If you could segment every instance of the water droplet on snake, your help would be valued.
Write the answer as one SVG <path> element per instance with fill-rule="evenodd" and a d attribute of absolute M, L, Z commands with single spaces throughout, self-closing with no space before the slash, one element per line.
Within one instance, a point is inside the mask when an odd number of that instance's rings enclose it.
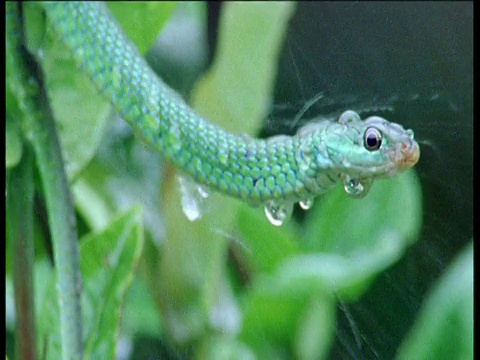
<path fill-rule="evenodd" d="M 293 203 L 277 203 L 274 201 L 269 201 L 265 207 L 265 213 L 268 219 L 273 225 L 278 226 L 282 225 L 286 221 L 289 219 L 293 211 Z"/>
<path fill-rule="evenodd" d="M 344 181 L 343 182 L 343 187 L 348 195 L 358 198 L 363 196 L 366 190 L 363 185 L 365 185 L 359 180 L 361 179 L 353 179 L 348 176 L 346 176 Z"/>
<path fill-rule="evenodd" d="M 203 211 L 203 199 L 206 199 L 209 195 L 208 191 L 203 187 L 195 183 L 193 180 L 186 176 L 179 176 L 178 179 L 180 187 L 181 197 L 181 203 L 182 209 L 186 217 L 191 221 L 197 221 L 201 219 Z"/>
<path fill-rule="evenodd" d="M 313 205 L 314 200 L 311 198 L 306 198 L 308 199 L 301 200 L 299 203 L 300 207 L 304 210 L 309 210 Z"/>

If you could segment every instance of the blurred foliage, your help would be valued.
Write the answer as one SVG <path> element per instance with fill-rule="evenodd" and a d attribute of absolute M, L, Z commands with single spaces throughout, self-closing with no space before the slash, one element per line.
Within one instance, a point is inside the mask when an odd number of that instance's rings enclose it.
<path fill-rule="evenodd" d="M 84 357 L 98 359 L 113 359 L 116 353 L 117 331 L 120 315 L 120 309 L 127 291 L 133 279 L 133 273 L 141 255 L 143 243 L 143 230 L 141 218 L 141 209 L 133 208 L 129 212 L 116 219 L 102 232 L 89 234 L 81 239 L 81 267 L 83 279 L 82 292 L 82 307 L 84 322 L 84 330 L 86 334 Z M 43 279 L 48 290 L 43 301 L 43 306 L 39 314 L 39 338 L 44 340 L 44 359 L 61 359 L 59 316 L 55 288 L 56 284 L 54 275 L 47 279 Z"/>
<path fill-rule="evenodd" d="M 95 358 L 140 358 L 147 356 L 147 350 L 134 344 L 145 338 L 160 340 L 153 356 L 165 355 L 171 358 L 224 359 L 327 359 L 336 333 L 337 310 L 340 303 L 354 303 L 366 293 L 378 275 L 396 263 L 419 237 L 422 225 L 422 191 L 414 170 L 389 180 L 377 181 L 368 196 L 362 200 L 350 199 L 340 187 L 319 198 L 303 219 L 293 219 L 280 228 L 271 226 L 261 209 L 249 207 L 235 200 L 214 193 L 207 199 L 201 221 L 189 222 L 183 214 L 174 170 L 162 165 L 161 155 L 146 149 L 96 92 L 87 78 L 78 71 L 65 48 L 38 14 L 38 4 L 28 4 L 27 28 L 42 29 L 30 36 L 29 47 L 37 56 L 45 74 L 45 83 L 58 126 L 77 211 L 80 220 L 86 355 Z M 194 87 L 190 103 L 203 115 L 231 131 L 255 136 L 259 132 L 271 102 L 279 52 L 295 8 L 294 3 L 228 3 L 222 8 L 216 57 L 208 71 Z M 399 358 L 428 358 L 428 354 L 439 354 L 454 335 L 465 359 L 469 359 L 472 329 L 471 256 L 467 253 L 451 269 L 427 301 L 414 328 L 400 350 Z M 151 48 L 156 35 L 169 21 L 204 20 L 198 26 L 203 30 L 206 24 L 204 3 L 188 4 L 188 8 L 170 3 L 118 4 L 109 5 L 142 53 Z M 46 351 L 47 358 L 57 358 L 59 342 L 53 275 L 46 251 L 37 253 L 35 283 L 40 354 Z M 15 117 L 21 116 L 13 97 L 7 90 L 7 171 L 22 160 L 22 142 Z M 36 218 L 37 246 L 44 247 L 48 237 L 41 233 L 41 220 Z M 7 307 L 7 332 L 15 326 L 11 307 Z M 14 296 L 10 286 L 6 287 L 6 299 L 8 305 Z M 444 358 L 455 358 L 456 353 L 446 352 Z M 7 284 L 11 284 L 11 272 L 7 269 Z M 197 44 L 199 55 L 206 44 Z"/>
<path fill-rule="evenodd" d="M 473 240 L 457 257 L 437 283 L 424 304 L 413 328 L 399 350 L 397 359 L 473 359 L 473 349 L 474 343 L 473 332 Z"/>

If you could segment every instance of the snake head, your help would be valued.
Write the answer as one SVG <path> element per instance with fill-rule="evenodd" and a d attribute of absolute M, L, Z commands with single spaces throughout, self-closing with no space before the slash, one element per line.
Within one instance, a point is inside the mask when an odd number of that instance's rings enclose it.
<path fill-rule="evenodd" d="M 343 176 L 353 179 L 371 179 L 385 177 L 391 177 L 412 167 L 418 162 L 420 155 L 419 145 L 414 139 L 414 131 L 404 129 L 401 125 L 390 122 L 380 116 L 373 116 L 362 121 L 359 115 L 352 111 L 347 111 L 340 116 L 339 121 L 331 125 L 332 129 L 324 133 L 325 147 L 329 157 L 338 167 Z"/>
<path fill-rule="evenodd" d="M 413 167 L 418 161 L 420 156 L 420 149 L 418 144 L 414 139 L 414 135 L 413 130 L 406 130 L 400 125 L 395 123 L 389 122 L 383 118 L 377 116 L 373 116 L 366 119 L 363 124 L 366 128 L 363 137 L 363 145 L 366 150 L 370 152 L 379 152 L 384 160 L 388 159 L 393 166 L 390 166 L 388 171 L 384 172 L 384 176 L 389 177 Z"/>

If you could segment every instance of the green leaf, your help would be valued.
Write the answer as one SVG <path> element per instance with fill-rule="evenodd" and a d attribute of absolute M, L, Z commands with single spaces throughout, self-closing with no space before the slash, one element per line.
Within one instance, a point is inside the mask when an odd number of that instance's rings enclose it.
<path fill-rule="evenodd" d="M 85 346 L 85 358 L 111 359 L 115 358 L 115 353 L 121 305 L 133 278 L 134 271 L 140 257 L 143 244 L 143 232 L 140 208 L 134 208 L 113 222 L 107 229 L 100 233 L 88 235 L 81 239 L 81 267 L 83 279 L 82 300 L 84 324 L 84 330 L 86 335 Z M 60 359 L 60 344 L 58 316 L 58 305 L 56 301 L 56 292 L 52 280 L 43 309 L 40 320 L 40 334 L 39 341 L 47 341 L 47 350 L 46 359 Z"/>
<path fill-rule="evenodd" d="M 265 215 L 263 209 L 253 208 L 245 204 L 239 207 L 238 218 L 238 222 L 241 238 L 239 247 L 243 250 L 242 253 L 245 259 L 248 270 L 254 273 L 271 272 L 285 259 L 300 253 L 299 246 L 295 240 L 299 238 L 298 231 L 293 221 L 288 222 L 281 227 L 276 227 L 271 225 Z"/>
<path fill-rule="evenodd" d="M 160 318 L 161 316 L 155 303 L 151 293 L 148 289 L 147 286 L 140 276 L 136 276 L 125 300 L 125 306 L 121 318 L 121 322 L 122 334 L 134 336 L 146 336 L 154 338 L 162 338 L 163 336 Z"/>
<path fill-rule="evenodd" d="M 373 277 L 397 261 L 404 253 L 407 247 L 418 238 L 422 219 L 421 198 L 421 191 L 418 179 L 413 170 L 391 179 L 377 181 L 367 196 L 361 199 L 353 199 L 348 197 L 340 186 L 318 200 L 319 204 L 308 213 L 305 223 L 304 246 L 313 254 L 290 259 L 277 274 L 283 281 L 284 286 L 296 288 L 303 284 L 317 281 L 348 299 L 355 299 L 364 293 Z"/>
<path fill-rule="evenodd" d="M 161 30 L 170 18 L 176 6 L 177 2 L 165 1 L 167 2 L 107 2 L 106 4 L 110 10 L 117 18 L 124 29 L 128 37 L 135 43 L 141 54 L 143 54 L 152 47 Z"/>
<path fill-rule="evenodd" d="M 274 345 L 279 347 L 276 351 L 286 351 L 288 345 L 295 352 L 295 356 L 290 355 L 286 358 L 313 359 L 322 359 L 328 352 L 335 333 L 336 302 L 334 297 L 323 293 L 314 287 L 303 287 L 301 291 L 291 292 L 282 292 L 276 284 L 277 278 L 270 276 L 266 276 L 257 280 L 245 300 L 244 309 L 244 324 L 240 338 L 254 349 L 259 358 L 271 358 L 270 349 L 265 348 Z"/>
<path fill-rule="evenodd" d="M 99 235 L 92 235 L 84 238 L 81 247 L 82 262 L 81 267 L 85 285 L 84 311 L 87 315 L 90 311 L 94 317 L 85 323 L 85 328 L 87 333 L 86 350 L 85 354 L 89 354 L 94 358 L 113 358 L 115 354 L 116 335 L 118 326 L 121 304 L 133 278 L 133 273 L 141 254 L 143 243 L 143 230 L 141 216 L 141 209 L 133 208 L 130 212 L 124 215 L 112 224 L 106 231 Z"/>
<path fill-rule="evenodd" d="M 36 54 L 42 47 L 45 40 L 46 32 L 46 26 L 45 15 L 43 11 L 42 4 L 35 2 L 22 4 L 24 23 L 26 24 L 24 27 L 25 33 L 25 37 L 26 45 L 28 49 L 32 54 Z"/>
<path fill-rule="evenodd" d="M 60 139 L 68 177 L 72 180 L 91 159 L 102 139 L 106 124 L 111 116 L 110 105 L 96 90 L 88 77 L 76 66 L 69 50 L 58 37 L 51 27 L 47 26 L 43 36 L 39 37 L 37 29 L 44 29 L 46 18 L 38 15 L 38 4 L 32 4 L 26 8 L 37 7 L 36 11 L 28 11 L 25 24 L 26 28 L 27 41 L 29 48 L 35 55 L 42 67 L 44 76 L 44 83 L 56 123 Z"/>
<path fill-rule="evenodd" d="M 306 306 L 304 313 L 300 317 L 296 333 L 294 344 L 294 349 L 298 359 L 313 360 L 326 359 L 335 336 L 336 320 L 336 302 L 333 298 L 312 296 L 312 302 Z"/>
<path fill-rule="evenodd" d="M 328 193 L 323 197 L 318 199 L 319 205 L 307 213 L 305 240 L 311 250 L 345 255 L 368 252 L 380 246 L 384 248 L 398 247 L 398 251 L 402 251 L 416 239 L 422 222 L 421 195 L 420 183 L 414 171 L 410 171 L 387 180 L 377 180 L 368 194 L 363 199 L 356 199 L 349 197 L 341 186 Z"/>
<path fill-rule="evenodd" d="M 289 20 L 295 10 L 295 4 L 287 2 L 251 3 L 232 2 L 223 8 L 221 17 L 219 41 L 217 47 L 217 52 L 214 62 L 209 70 L 197 84 L 192 95 L 192 104 L 199 113 L 231 132 L 256 135 L 261 128 L 263 119 L 267 114 L 272 98 L 275 78 L 277 74 L 277 62 Z"/>
<path fill-rule="evenodd" d="M 276 344 L 284 346 L 293 341 L 293 329 L 295 328 L 302 313 L 309 300 L 309 294 L 280 294 L 270 289 L 271 283 L 268 281 L 258 283 L 245 300 L 243 308 L 244 319 L 242 332 L 240 338 L 252 347 L 258 355 L 266 351 L 263 347 L 269 344 Z"/>
<path fill-rule="evenodd" d="M 10 120 L 10 116 L 7 115 L 6 122 L 6 134 L 5 132 L 6 140 L 5 148 L 6 152 L 5 156 L 7 168 L 16 166 L 20 161 L 22 154 L 23 149 L 22 142 L 20 135 L 20 130 L 16 122 Z"/>
<path fill-rule="evenodd" d="M 466 360 L 474 358 L 473 351 L 474 340 L 473 335 L 473 303 L 474 299 L 473 288 L 473 241 L 454 261 L 439 280 L 423 305 L 418 317 L 411 331 L 399 349 L 397 359 L 419 360 L 424 359 L 449 359 Z"/>

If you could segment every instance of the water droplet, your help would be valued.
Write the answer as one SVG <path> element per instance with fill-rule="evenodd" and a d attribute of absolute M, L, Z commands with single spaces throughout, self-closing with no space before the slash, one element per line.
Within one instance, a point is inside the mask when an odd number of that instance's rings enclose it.
<path fill-rule="evenodd" d="M 206 199 L 209 195 L 208 191 L 204 188 L 194 182 L 193 180 L 186 176 L 179 176 L 178 179 L 180 187 L 181 197 L 181 201 L 182 209 L 186 217 L 191 221 L 197 221 L 201 219 L 203 211 L 203 199 Z"/>
<path fill-rule="evenodd" d="M 200 196 L 200 197 L 204 199 L 209 197 L 210 194 L 206 188 L 202 186 L 197 184 L 197 191 Z"/>
<path fill-rule="evenodd" d="M 306 198 L 308 199 L 301 200 L 299 203 L 300 207 L 304 210 L 308 210 L 313 206 L 313 202 L 314 202 L 312 198 Z"/>
<path fill-rule="evenodd" d="M 356 198 L 360 198 L 366 195 L 370 189 L 373 183 L 373 179 L 368 179 L 362 180 L 354 178 L 351 178 L 347 175 L 344 180 L 344 188 L 345 192 L 351 196 Z"/>
<path fill-rule="evenodd" d="M 293 211 L 293 203 L 277 203 L 274 201 L 269 201 L 265 207 L 265 213 L 269 221 L 275 226 L 279 226 L 289 219 Z"/>

